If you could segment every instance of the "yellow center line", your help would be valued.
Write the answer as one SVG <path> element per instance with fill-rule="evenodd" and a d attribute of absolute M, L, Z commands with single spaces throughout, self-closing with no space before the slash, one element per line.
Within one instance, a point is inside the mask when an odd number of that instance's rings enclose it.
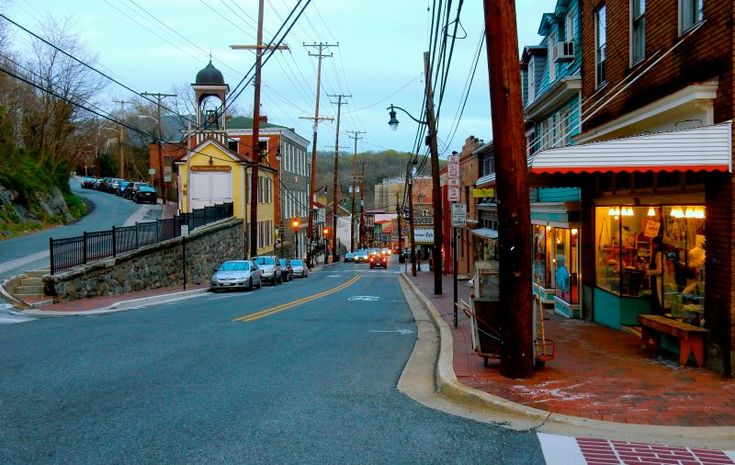
<path fill-rule="evenodd" d="M 340 291 L 350 286 L 359 280 L 361 276 L 357 275 L 340 285 L 331 289 L 326 290 L 310 296 L 305 297 L 273 307 L 262 310 L 252 314 L 236 318 L 232 321 L 238 321 L 249 322 L 281 312 L 299 305 L 313 301 Z"/>

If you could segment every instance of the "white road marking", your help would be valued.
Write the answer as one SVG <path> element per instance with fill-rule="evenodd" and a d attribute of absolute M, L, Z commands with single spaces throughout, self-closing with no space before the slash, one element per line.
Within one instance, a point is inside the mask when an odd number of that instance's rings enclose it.
<path fill-rule="evenodd" d="M 377 296 L 353 296 L 349 298 L 348 297 L 348 301 L 358 301 L 375 302 L 377 301 L 381 298 Z"/>
<path fill-rule="evenodd" d="M 328 275 L 325 277 L 332 278 L 340 278 L 341 276 L 337 274 L 330 274 L 332 275 Z"/>
<path fill-rule="evenodd" d="M 206 299 L 211 301 L 216 300 L 226 299 L 236 297 L 248 295 L 252 293 L 253 292 L 246 292 L 244 293 L 239 293 L 230 295 L 214 297 L 208 299 Z"/>
<path fill-rule="evenodd" d="M 576 438 L 564 436 L 541 433 L 537 433 L 544 456 L 547 465 L 586 465 L 586 461 L 578 445 Z"/>
<path fill-rule="evenodd" d="M 413 334 L 414 332 L 413 330 L 409 329 L 400 329 L 396 330 L 372 330 L 368 332 L 373 333 L 397 333 L 403 335 Z"/>
<path fill-rule="evenodd" d="M 3 303 L 5 304 L 0 304 L 0 325 L 5 324 L 11 324 L 22 323 L 31 321 L 35 320 L 35 318 L 24 315 L 21 313 L 13 310 L 14 306 L 8 303 Z"/>
<path fill-rule="evenodd" d="M 0 263 L 0 274 L 20 267 L 33 262 L 40 260 L 44 258 L 49 257 L 49 250 L 45 250 L 30 255 L 6 262 Z"/>
<path fill-rule="evenodd" d="M 123 226 L 133 226 L 137 222 L 141 221 L 151 209 L 153 205 L 143 205 L 127 219 Z"/>

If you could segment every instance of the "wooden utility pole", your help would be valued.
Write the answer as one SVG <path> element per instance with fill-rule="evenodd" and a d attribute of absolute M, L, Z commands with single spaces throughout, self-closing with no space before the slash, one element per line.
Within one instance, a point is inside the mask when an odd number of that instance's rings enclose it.
<path fill-rule="evenodd" d="M 312 156 L 311 163 L 310 182 L 308 212 L 308 225 L 307 236 L 308 240 L 307 249 L 307 266 L 313 266 L 312 259 L 312 250 L 315 236 L 313 212 L 314 204 L 314 195 L 316 179 L 318 122 L 321 120 L 333 120 L 333 118 L 319 117 L 319 110 L 322 59 L 325 57 L 332 57 L 333 54 L 325 54 L 324 50 L 330 47 L 335 47 L 339 44 L 320 43 L 308 44 L 303 43 L 304 47 L 314 47 L 318 48 L 318 53 L 313 53 L 309 52 L 308 56 L 315 56 L 318 60 L 317 76 L 316 97 L 315 112 L 314 117 L 300 117 L 303 119 L 313 119 L 313 125 Z"/>
<path fill-rule="evenodd" d="M 256 46 L 244 45 L 231 45 L 230 48 L 236 50 L 250 50 L 255 49 L 256 56 L 254 86 L 254 101 L 251 152 L 252 169 L 251 173 L 250 218 L 250 257 L 257 256 L 258 240 L 258 198 L 259 166 L 262 156 L 259 149 L 260 109 L 261 78 L 262 62 L 263 43 L 264 0 L 259 0 L 258 5 L 258 20 L 256 42 Z M 278 50 L 289 49 L 284 45 L 276 47 L 266 47 Z M 245 202 L 246 194 L 246 187 L 243 185 L 243 202 Z"/>
<path fill-rule="evenodd" d="M 357 141 L 362 139 L 359 134 L 365 134 L 365 131 L 346 131 L 352 135 L 351 137 L 354 141 L 353 166 L 353 175 L 351 207 L 351 231 L 350 252 L 355 250 L 354 244 L 355 234 L 354 228 L 355 224 L 355 197 L 357 185 L 356 183 L 357 179 Z"/>
<path fill-rule="evenodd" d="M 140 95 L 156 97 L 157 101 L 157 146 L 158 168 L 159 191 L 163 204 L 166 204 L 165 186 L 163 168 L 162 142 L 162 138 L 161 105 L 162 99 L 166 97 L 176 97 L 176 94 L 156 93 L 144 92 Z"/>
<path fill-rule="evenodd" d="M 530 378 L 533 374 L 534 366 L 533 343 L 533 315 L 531 285 L 531 241 L 530 208 L 524 127 L 524 118 L 521 98 L 520 75 L 515 5 L 514 0 L 484 0 L 484 8 L 490 88 L 492 123 L 492 133 L 503 137 L 495 137 L 495 159 L 499 230 L 499 273 L 500 285 L 499 308 L 506 310 L 501 313 L 501 333 L 502 343 L 500 369 L 503 375 L 510 378 Z"/>
<path fill-rule="evenodd" d="M 365 167 L 366 164 L 364 160 L 362 163 L 362 169 L 360 185 L 360 225 L 359 229 L 360 239 L 360 244 L 361 248 L 366 247 L 365 240 L 365 236 L 364 211 L 364 189 Z"/>
<path fill-rule="evenodd" d="M 433 100 L 433 92 L 431 78 L 431 72 L 429 52 L 424 52 L 425 91 L 426 97 L 426 109 L 429 137 L 429 145 L 431 157 L 432 190 L 434 241 L 432 253 L 434 280 L 434 295 L 442 295 L 442 267 L 443 225 L 441 208 L 442 206 L 440 189 L 438 149 L 437 144 L 436 124 Z"/>
<path fill-rule="evenodd" d="M 125 179 L 125 162 L 123 145 L 124 143 L 124 127 L 121 123 L 119 126 L 119 144 L 118 142 L 119 150 L 119 176 L 121 179 Z M 120 119 L 122 122 L 123 118 L 124 105 L 133 102 L 122 100 L 113 100 L 114 103 L 119 103 L 121 108 L 120 115 Z"/>
<path fill-rule="evenodd" d="M 408 191 L 409 213 L 409 227 L 410 249 L 411 272 L 413 277 L 416 277 L 417 273 L 415 240 L 414 229 L 414 216 L 413 193 L 413 179 L 415 175 L 415 165 L 416 161 L 414 157 L 412 164 L 411 171 L 408 176 Z"/>
<path fill-rule="evenodd" d="M 333 183 L 333 210 L 332 233 L 332 250 L 333 262 L 336 262 L 338 257 L 337 248 L 337 217 L 339 197 L 339 152 L 340 148 L 339 143 L 340 124 L 341 112 L 341 107 L 344 103 L 343 98 L 351 98 L 351 95 L 343 94 L 336 95 L 328 95 L 331 97 L 336 97 L 338 102 L 331 102 L 337 106 L 336 132 L 334 166 Z"/>

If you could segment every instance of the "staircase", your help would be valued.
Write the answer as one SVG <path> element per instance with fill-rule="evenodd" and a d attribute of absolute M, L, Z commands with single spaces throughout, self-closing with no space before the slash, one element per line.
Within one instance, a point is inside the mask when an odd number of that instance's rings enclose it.
<path fill-rule="evenodd" d="M 19 276 L 16 284 L 7 289 L 13 296 L 32 305 L 36 305 L 40 303 L 44 303 L 48 301 L 52 301 L 52 299 L 46 297 L 44 293 L 44 285 L 42 277 L 50 272 L 48 269 L 44 269 L 25 272 Z"/>

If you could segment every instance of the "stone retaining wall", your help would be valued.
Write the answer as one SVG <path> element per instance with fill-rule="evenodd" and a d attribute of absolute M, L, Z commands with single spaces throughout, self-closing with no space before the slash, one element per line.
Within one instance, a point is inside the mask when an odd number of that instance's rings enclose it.
<path fill-rule="evenodd" d="M 66 301 L 99 296 L 113 295 L 165 287 L 184 286 L 184 253 L 186 258 L 186 283 L 207 282 L 214 267 L 225 260 L 242 258 L 244 247 L 243 222 L 236 218 L 230 218 L 198 228 L 186 237 L 179 237 L 110 258 L 87 264 L 66 272 L 44 276 L 44 288 L 46 295 L 54 297 L 54 301 Z"/>

